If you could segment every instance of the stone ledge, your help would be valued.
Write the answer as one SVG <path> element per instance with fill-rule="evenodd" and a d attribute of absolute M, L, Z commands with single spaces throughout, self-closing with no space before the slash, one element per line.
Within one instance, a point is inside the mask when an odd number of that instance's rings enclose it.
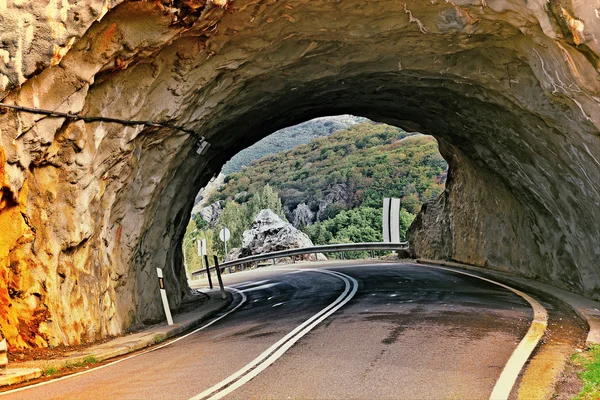
<path fill-rule="evenodd" d="M 0 372 L 0 386 L 4 386 L 11 385 L 23 382 L 41 377 L 43 373 L 40 368 L 8 368 Z"/>

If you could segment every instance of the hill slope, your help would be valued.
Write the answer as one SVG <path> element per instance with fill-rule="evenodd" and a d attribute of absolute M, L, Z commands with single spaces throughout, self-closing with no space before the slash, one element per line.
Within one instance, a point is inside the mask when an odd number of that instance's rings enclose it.
<path fill-rule="evenodd" d="M 308 143 L 316 138 L 321 137 L 328 136 L 339 130 L 345 129 L 367 120 L 365 118 L 348 115 L 326 117 L 318 118 L 293 126 L 278 131 L 261 140 L 253 145 L 241 151 L 225 164 L 221 172 L 226 175 L 238 171 L 243 167 L 251 164 L 251 162 L 265 156 L 272 154 L 276 154 L 293 148 L 298 145 Z"/>
<path fill-rule="evenodd" d="M 299 210 L 313 220 L 307 223 L 306 217 L 302 225 L 335 216 L 339 211 L 353 209 L 361 206 L 381 208 L 382 197 L 400 197 L 403 201 L 403 209 L 412 214 L 417 212 L 422 202 L 434 198 L 443 190 L 446 177 L 447 165 L 439 153 L 435 138 L 418 134 L 410 134 L 394 127 L 369 121 L 315 140 L 308 144 L 300 145 L 291 150 L 264 157 L 239 171 L 228 175 L 223 186 L 211 196 L 210 202 L 218 200 L 234 200 L 240 203 L 246 202 L 256 190 L 269 184 L 279 193 L 288 219 L 297 219 Z"/>

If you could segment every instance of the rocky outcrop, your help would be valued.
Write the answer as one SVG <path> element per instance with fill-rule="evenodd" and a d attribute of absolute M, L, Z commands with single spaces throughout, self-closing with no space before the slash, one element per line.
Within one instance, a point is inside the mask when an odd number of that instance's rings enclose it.
<path fill-rule="evenodd" d="M 312 225 L 315 220 L 315 213 L 313 213 L 309 206 L 304 203 L 300 203 L 294 210 L 291 214 L 291 218 L 293 226 L 296 227 Z"/>
<path fill-rule="evenodd" d="M 320 221 L 321 220 L 325 219 L 325 214 L 328 206 L 337 203 L 343 205 L 347 205 L 350 195 L 348 191 L 348 186 L 345 184 L 335 184 L 325 194 L 323 199 L 319 201 L 318 208 L 316 215 L 316 219 Z"/>
<path fill-rule="evenodd" d="M 60 118 L 3 109 L 0 115 L 0 309 L 0 329 L 12 348 L 79 343 L 127 331 L 134 326 L 164 318 L 155 267 L 163 267 L 169 300 L 174 309 L 189 295 L 180 246 L 196 194 L 233 154 L 280 128 L 318 116 L 352 113 L 437 137 L 454 174 L 438 213 L 449 229 L 438 229 L 445 239 L 423 239 L 422 243 L 438 243 L 451 258 L 529 275 L 594 298 L 600 297 L 600 120 L 600 19 L 593 1 L 575 0 L 360 1 L 288 0 L 272 2 L 241 0 L 115 2 L 1 2 L 0 96 L 6 104 L 134 121 L 155 121 L 185 128 Z M 416 237 L 430 231 L 434 206 L 427 207 Z M 415 239 L 416 253 L 428 250 Z M 204 137 L 208 150 L 197 153 Z"/>
<path fill-rule="evenodd" d="M 223 184 L 226 176 L 220 172 L 216 177 L 212 178 L 206 186 L 200 189 L 194 201 L 194 207 L 192 213 L 194 214 L 199 212 L 204 208 L 209 206 L 208 201 L 211 195 L 217 191 Z"/>
<path fill-rule="evenodd" d="M 284 221 L 276 214 L 272 210 L 266 209 L 260 211 L 253 221 L 251 228 L 243 233 L 242 246 L 240 257 L 245 257 L 253 255 L 296 248 L 310 247 L 314 245 L 308 236 L 295 228 L 291 224 Z M 315 254 L 297 256 L 298 259 L 309 260 L 315 260 Z M 318 260 L 327 260 L 323 254 L 317 254 Z"/>
<path fill-rule="evenodd" d="M 242 249 L 240 248 L 234 248 L 230 250 L 227 255 L 227 260 L 236 260 L 242 257 Z"/>
<path fill-rule="evenodd" d="M 208 206 L 201 209 L 198 212 L 201 216 L 203 220 L 207 222 L 209 226 L 214 227 L 218 220 L 223 210 L 223 201 L 218 201 L 213 203 Z"/>
<path fill-rule="evenodd" d="M 472 164 L 455 148 L 449 148 L 447 144 L 442 143 L 440 149 L 447 159 L 450 167 L 445 192 L 432 202 L 423 206 L 421 211 L 407 232 L 407 236 L 414 256 L 432 259 L 450 260 L 518 273 L 533 278 L 545 278 L 550 281 L 549 271 L 544 268 L 545 262 L 533 232 L 539 228 L 541 221 L 534 221 L 532 213 L 524 212 L 515 196 L 508 190 L 505 182 L 486 171 Z M 580 278 L 574 275 L 568 278 L 571 283 Z"/>

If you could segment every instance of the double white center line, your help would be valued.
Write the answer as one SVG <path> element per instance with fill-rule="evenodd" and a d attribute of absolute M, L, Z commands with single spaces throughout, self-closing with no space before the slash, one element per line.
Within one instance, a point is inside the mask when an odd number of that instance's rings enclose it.
<path fill-rule="evenodd" d="M 259 374 L 279 358 L 299 340 L 320 323 L 350 301 L 358 290 L 358 282 L 353 278 L 347 275 L 335 271 L 321 270 L 309 270 L 316 272 L 323 273 L 335 276 L 343 280 L 345 284 L 345 289 L 335 301 L 297 327 L 245 366 L 229 377 L 210 388 L 195 396 L 189 400 L 212 399 L 220 399 L 248 382 Z"/>

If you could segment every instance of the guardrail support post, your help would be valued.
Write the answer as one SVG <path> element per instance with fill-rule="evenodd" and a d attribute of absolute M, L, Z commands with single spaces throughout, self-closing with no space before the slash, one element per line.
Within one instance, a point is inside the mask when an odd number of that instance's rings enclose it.
<path fill-rule="evenodd" d="M 206 272 L 209 284 L 209 288 L 212 289 L 213 289 L 212 279 L 210 273 L 210 267 L 208 257 L 205 253 L 204 257 L 206 268 Z"/>
<path fill-rule="evenodd" d="M 345 259 L 345 255 L 343 251 L 341 253 L 341 259 L 344 260 Z"/>
<path fill-rule="evenodd" d="M 296 263 L 296 259 L 295 256 L 292 256 L 292 260 L 294 264 Z"/>
<path fill-rule="evenodd" d="M 221 293 L 223 299 L 226 299 L 226 294 L 223 283 L 221 275 L 221 273 L 218 261 L 217 255 L 214 255 L 214 259 L 215 267 L 219 284 Z"/>
<path fill-rule="evenodd" d="M 273 258 L 272 261 L 273 266 L 277 265 L 276 264 L 275 258 Z"/>
<path fill-rule="evenodd" d="M 371 254 L 371 258 L 375 258 L 374 251 L 375 250 L 371 250 L 370 252 Z"/>

